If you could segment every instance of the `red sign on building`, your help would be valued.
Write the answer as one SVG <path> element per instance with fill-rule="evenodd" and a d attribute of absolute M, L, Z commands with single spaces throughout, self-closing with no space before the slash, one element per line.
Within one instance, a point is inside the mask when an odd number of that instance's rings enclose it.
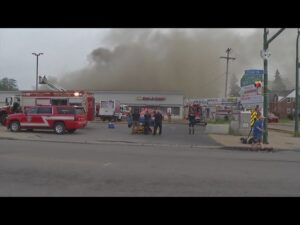
<path fill-rule="evenodd" d="M 139 96 L 135 99 L 140 100 L 147 101 L 151 100 L 152 101 L 164 101 L 165 99 L 165 97 L 154 96 L 150 97 L 152 96 Z"/>

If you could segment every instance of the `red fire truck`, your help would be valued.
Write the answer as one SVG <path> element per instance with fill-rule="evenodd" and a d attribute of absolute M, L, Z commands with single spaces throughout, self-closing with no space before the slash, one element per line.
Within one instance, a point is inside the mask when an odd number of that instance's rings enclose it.
<path fill-rule="evenodd" d="M 195 124 L 198 124 L 202 126 L 206 126 L 207 124 L 205 116 L 205 113 L 203 112 L 203 108 L 200 104 L 196 104 L 195 103 L 191 104 L 187 104 L 185 107 L 185 118 L 188 119 L 188 115 L 191 113 L 193 113 L 195 116 Z"/>
<path fill-rule="evenodd" d="M 0 121 L 4 126 L 7 115 L 24 111 L 24 107 L 28 106 L 39 105 L 70 105 L 81 106 L 85 109 L 87 116 L 87 121 L 93 121 L 95 112 L 95 100 L 93 94 L 89 92 L 85 91 L 74 91 L 70 90 L 66 91 L 46 91 L 40 90 L 42 91 L 21 91 L 18 95 L 11 97 L 6 97 L 6 106 L 0 108 Z"/>

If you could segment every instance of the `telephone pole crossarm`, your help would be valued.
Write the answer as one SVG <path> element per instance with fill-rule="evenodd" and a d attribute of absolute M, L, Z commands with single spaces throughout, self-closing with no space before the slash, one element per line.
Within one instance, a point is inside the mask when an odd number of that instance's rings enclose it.
<path fill-rule="evenodd" d="M 278 32 L 271 37 L 267 42 L 267 45 L 269 45 L 279 34 L 283 32 L 285 28 L 281 28 Z"/>

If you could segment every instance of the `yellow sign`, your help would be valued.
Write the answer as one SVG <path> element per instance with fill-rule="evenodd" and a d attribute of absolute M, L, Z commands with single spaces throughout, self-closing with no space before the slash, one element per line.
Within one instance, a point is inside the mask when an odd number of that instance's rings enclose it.
<path fill-rule="evenodd" d="M 256 111 L 252 111 L 251 113 L 250 122 L 251 128 L 253 126 L 257 118 L 257 112 Z"/>

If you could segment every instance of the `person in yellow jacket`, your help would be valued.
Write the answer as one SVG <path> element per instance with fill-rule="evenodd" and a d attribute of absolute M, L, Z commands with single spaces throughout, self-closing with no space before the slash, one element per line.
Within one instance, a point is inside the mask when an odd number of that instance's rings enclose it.
<path fill-rule="evenodd" d="M 252 128 L 255 122 L 258 118 L 259 113 L 260 115 L 259 105 L 256 105 L 255 109 L 252 111 L 251 112 L 251 120 L 250 118 L 251 122 L 251 126 Z"/>

